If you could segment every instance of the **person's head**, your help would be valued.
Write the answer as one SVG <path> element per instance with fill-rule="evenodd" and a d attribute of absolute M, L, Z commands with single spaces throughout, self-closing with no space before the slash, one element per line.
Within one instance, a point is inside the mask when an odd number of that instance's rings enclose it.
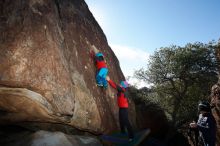
<path fill-rule="evenodd" d="M 120 84 L 123 88 L 125 88 L 129 87 L 129 85 L 127 81 L 121 81 Z"/>
<path fill-rule="evenodd" d="M 198 111 L 200 112 L 204 112 L 202 113 L 207 112 L 211 112 L 211 108 L 209 102 L 205 101 L 201 101 L 198 106 Z"/>
<path fill-rule="evenodd" d="M 104 57 L 104 55 L 100 52 L 99 51 L 96 55 L 96 57 Z"/>

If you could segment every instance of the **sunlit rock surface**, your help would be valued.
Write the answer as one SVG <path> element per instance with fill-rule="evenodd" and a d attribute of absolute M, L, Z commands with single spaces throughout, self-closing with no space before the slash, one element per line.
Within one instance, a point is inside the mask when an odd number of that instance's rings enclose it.
<path fill-rule="evenodd" d="M 118 82 L 124 78 L 120 68 L 118 60 L 108 45 L 107 40 L 102 30 L 96 21 L 83 0 L 18 0 L 14 1 L 10 0 L 0 1 L 0 96 L 0 124 L 28 121 L 31 122 L 46 122 L 67 124 L 82 130 L 98 133 L 108 132 L 118 128 L 118 112 L 116 99 L 110 98 L 115 95 L 114 89 L 108 88 L 107 90 L 97 87 L 95 80 L 96 68 L 90 54 L 91 45 L 95 45 L 105 56 L 109 70 L 111 79 Z M 131 116 L 135 119 L 135 115 Z"/>

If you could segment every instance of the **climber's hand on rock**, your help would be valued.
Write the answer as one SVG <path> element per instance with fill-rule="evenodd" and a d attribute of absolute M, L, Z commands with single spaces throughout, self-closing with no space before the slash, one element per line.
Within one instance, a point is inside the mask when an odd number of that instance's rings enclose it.
<path fill-rule="evenodd" d="M 109 81 L 110 80 L 109 76 L 106 76 L 106 80 Z"/>
<path fill-rule="evenodd" d="M 93 45 L 92 44 L 91 48 L 95 53 L 95 54 L 99 52 L 99 50 Z"/>

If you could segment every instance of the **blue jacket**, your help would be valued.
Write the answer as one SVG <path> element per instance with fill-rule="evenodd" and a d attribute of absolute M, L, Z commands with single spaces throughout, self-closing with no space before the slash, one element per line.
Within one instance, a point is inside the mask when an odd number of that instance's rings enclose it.
<path fill-rule="evenodd" d="M 211 146 L 215 146 L 216 138 L 216 122 L 212 114 L 210 113 L 206 113 L 204 114 L 200 114 L 199 117 L 197 124 L 197 126 L 200 132 L 200 135 L 203 139 L 206 144 L 206 145 Z"/>

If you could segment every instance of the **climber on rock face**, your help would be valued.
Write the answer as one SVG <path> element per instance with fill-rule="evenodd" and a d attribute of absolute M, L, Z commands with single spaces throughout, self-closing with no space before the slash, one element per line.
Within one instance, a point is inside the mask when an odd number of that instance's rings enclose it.
<path fill-rule="evenodd" d="M 91 52 L 90 52 L 92 56 L 95 60 L 95 63 L 97 68 L 96 79 L 97 86 L 104 87 L 106 89 L 108 87 L 108 83 L 106 79 L 107 73 L 108 75 L 108 70 L 104 57 L 103 53 L 101 53 L 93 44 L 91 47 Z"/>
<path fill-rule="evenodd" d="M 128 118 L 128 99 L 126 95 L 126 88 L 128 87 L 128 83 L 125 81 L 121 81 L 120 85 L 115 84 L 107 75 L 107 78 L 106 78 L 108 82 L 113 88 L 117 90 L 117 100 L 119 108 L 119 120 L 121 131 L 121 133 L 125 133 L 125 128 L 127 129 L 129 138 L 129 141 L 132 141 L 134 137 L 134 135 L 133 130 Z"/>

